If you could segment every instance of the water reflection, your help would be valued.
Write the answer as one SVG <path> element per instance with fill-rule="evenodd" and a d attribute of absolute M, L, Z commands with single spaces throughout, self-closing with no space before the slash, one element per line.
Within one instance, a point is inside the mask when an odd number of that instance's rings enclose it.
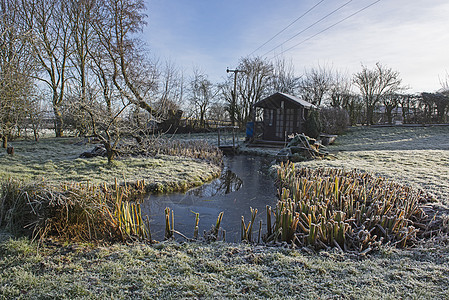
<path fill-rule="evenodd" d="M 224 195 L 238 190 L 242 187 L 243 182 L 235 173 L 228 169 L 224 169 L 220 177 L 209 184 L 206 184 L 199 187 L 191 190 L 187 192 L 187 195 L 191 195 L 199 197 L 212 197 L 216 195 Z"/>
<path fill-rule="evenodd" d="M 142 212 L 149 215 L 152 234 L 155 239 L 162 240 L 164 232 L 164 210 L 166 206 L 174 210 L 175 218 L 175 229 L 190 237 L 193 236 L 195 216 L 193 212 L 198 212 L 200 216 L 199 228 L 201 234 L 204 230 L 208 230 L 214 224 L 219 213 L 224 212 L 222 226 L 227 232 L 227 241 L 238 241 L 242 214 L 247 222 L 250 218 L 250 207 L 257 208 L 260 212 L 255 224 L 258 224 L 261 219 L 264 223 L 265 205 L 275 206 L 277 192 L 273 180 L 268 174 L 268 169 L 270 165 L 270 160 L 262 157 L 240 156 L 225 157 L 225 166 L 221 177 L 206 185 L 183 194 L 151 195 L 142 204 Z"/>

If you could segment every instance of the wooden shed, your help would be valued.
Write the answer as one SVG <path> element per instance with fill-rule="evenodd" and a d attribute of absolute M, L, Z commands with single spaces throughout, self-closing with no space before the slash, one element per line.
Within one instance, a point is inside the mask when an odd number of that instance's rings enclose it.
<path fill-rule="evenodd" d="M 267 141 L 285 141 L 288 135 L 295 133 L 304 133 L 304 126 L 309 110 L 317 107 L 312 104 L 297 97 L 287 94 L 278 92 L 270 96 L 255 103 L 256 116 L 254 137 Z"/>

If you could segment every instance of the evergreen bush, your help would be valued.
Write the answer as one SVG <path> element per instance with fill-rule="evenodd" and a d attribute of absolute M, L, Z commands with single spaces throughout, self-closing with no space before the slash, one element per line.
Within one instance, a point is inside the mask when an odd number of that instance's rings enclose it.
<path fill-rule="evenodd" d="M 308 114 L 306 119 L 304 133 L 306 136 L 317 139 L 319 136 L 321 131 L 321 127 L 320 114 L 318 110 L 311 109 Z"/>

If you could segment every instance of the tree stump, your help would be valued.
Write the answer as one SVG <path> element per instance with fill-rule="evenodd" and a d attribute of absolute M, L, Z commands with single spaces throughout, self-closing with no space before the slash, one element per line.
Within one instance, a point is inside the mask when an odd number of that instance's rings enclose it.
<path fill-rule="evenodd" d="M 6 150 L 7 150 L 7 154 L 12 155 L 14 155 L 14 147 L 10 146 L 8 146 Z"/>

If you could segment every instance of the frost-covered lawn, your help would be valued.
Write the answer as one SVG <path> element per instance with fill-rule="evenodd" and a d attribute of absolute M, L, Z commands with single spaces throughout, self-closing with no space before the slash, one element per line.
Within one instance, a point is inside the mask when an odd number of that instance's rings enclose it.
<path fill-rule="evenodd" d="M 143 244 L 125 245 L 116 245 L 108 247 L 94 247 L 75 245 L 56 247 L 49 245 L 39 248 L 25 240 L 12 240 L 0 244 L 0 298 L 48 299 L 258 299 L 447 299 L 449 286 L 449 250 L 447 246 L 407 251 L 385 248 L 367 258 L 351 258 L 335 251 L 314 253 L 278 248 L 268 248 L 217 242 L 212 244 L 186 243 L 180 244 L 172 242 L 151 246 Z"/>
<path fill-rule="evenodd" d="M 131 182 L 144 179 L 148 184 L 167 185 L 173 186 L 196 185 L 206 182 L 219 175 L 220 167 L 201 161 L 188 158 L 163 155 L 142 158 L 134 157 L 116 160 L 112 165 L 108 165 L 106 158 L 99 157 L 87 159 L 77 158 L 83 151 L 90 151 L 95 145 L 78 145 L 76 139 L 72 138 L 57 139 L 53 138 L 46 138 L 36 142 L 30 140 L 11 142 L 15 149 L 14 157 L 1 152 L 0 156 L 0 180 L 11 178 L 23 180 L 43 180 L 50 183 L 73 181 L 80 182 L 88 180 L 92 183 L 112 183 L 116 177 L 120 181 Z"/>
<path fill-rule="evenodd" d="M 449 204 L 449 126 L 437 126 L 433 127 L 396 127 L 368 128 L 364 127 L 352 128 L 344 135 L 338 137 L 335 144 L 327 148 L 336 155 L 338 159 L 330 160 L 318 160 L 301 163 L 302 166 L 317 167 L 335 167 L 349 169 L 355 169 L 374 173 L 401 183 L 413 186 L 434 194 L 443 204 Z"/>

